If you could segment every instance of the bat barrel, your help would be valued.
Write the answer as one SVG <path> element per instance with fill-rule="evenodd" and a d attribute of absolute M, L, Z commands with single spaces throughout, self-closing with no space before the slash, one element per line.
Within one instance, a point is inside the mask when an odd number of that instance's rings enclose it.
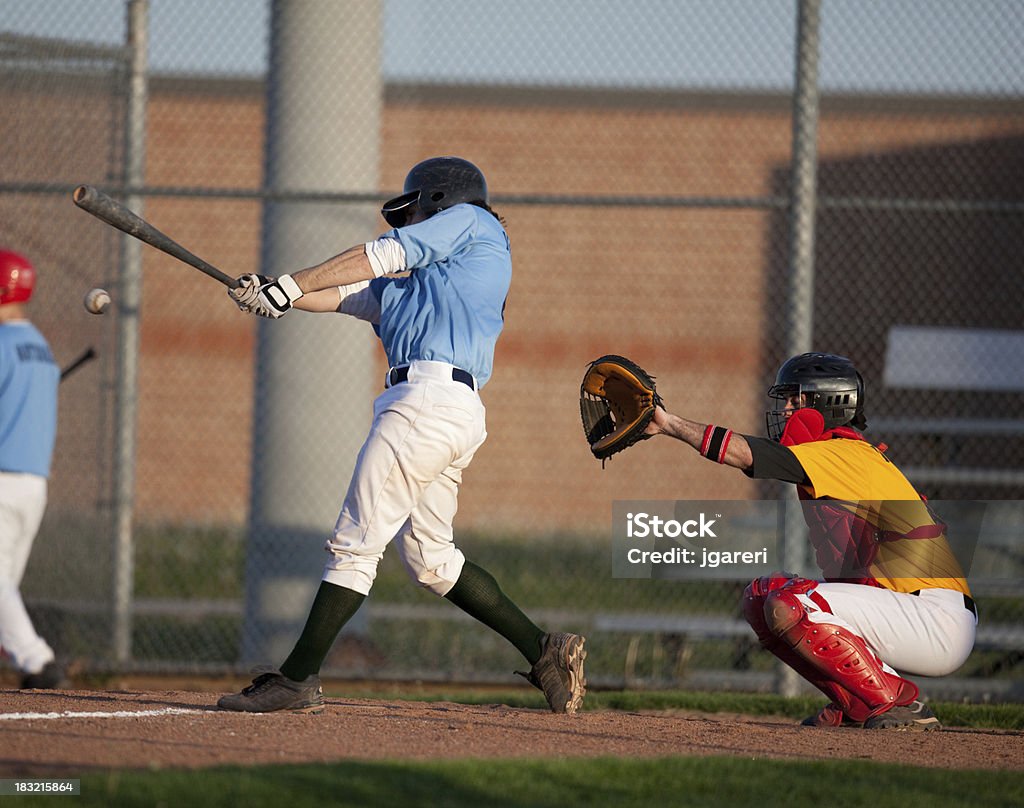
<path fill-rule="evenodd" d="M 125 233 L 146 243 L 199 270 L 230 288 L 238 288 L 238 281 L 190 252 L 181 245 L 130 210 L 90 185 L 81 185 L 76 188 L 72 195 L 74 203 L 80 208 Z"/>

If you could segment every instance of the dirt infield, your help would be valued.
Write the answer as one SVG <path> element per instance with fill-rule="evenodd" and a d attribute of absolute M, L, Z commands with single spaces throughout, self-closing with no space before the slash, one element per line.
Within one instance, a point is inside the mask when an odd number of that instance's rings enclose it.
<path fill-rule="evenodd" d="M 222 712 L 213 707 L 215 694 L 177 691 L 0 691 L 0 698 L 0 776 L 66 776 L 116 768 L 194 768 L 235 764 L 328 762 L 341 760 L 606 756 L 631 757 L 725 755 L 796 760 L 844 758 L 943 768 L 1024 769 L 1024 733 L 992 730 L 949 729 L 930 733 L 867 732 L 862 730 L 800 728 L 787 719 L 712 714 L 593 711 L 569 717 L 497 704 L 484 706 L 355 698 L 328 698 L 325 711 L 318 715 L 247 715 Z"/>

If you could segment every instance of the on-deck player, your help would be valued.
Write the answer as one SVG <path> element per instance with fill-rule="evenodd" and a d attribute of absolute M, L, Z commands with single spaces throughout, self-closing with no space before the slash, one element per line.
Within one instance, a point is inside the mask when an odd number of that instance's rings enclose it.
<path fill-rule="evenodd" d="M 392 540 L 410 576 L 420 585 L 444 597 L 509 640 L 533 666 L 525 677 L 543 692 L 553 712 L 574 713 L 584 697 L 584 637 L 567 633 L 546 633 L 518 609 L 488 572 L 467 560 L 454 543 L 452 526 L 462 474 L 486 437 L 485 410 L 478 393 L 491 376 L 495 344 L 503 327 L 504 306 L 511 280 L 510 243 L 499 216 L 490 207 L 485 177 L 474 164 L 456 157 L 434 157 L 417 164 L 407 174 L 403 194 L 385 203 L 381 212 L 392 229 L 373 241 L 355 246 L 321 264 L 274 280 L 254 275 L 242 276 L 242 287 L 229 293 L 242 310 L 277 319 L 293 307 L 311 312 L 344 313 L 372 323 L 390 362 L 385 389 L 374 402 L 372 426 L 361 450 L 333 534 L 325 548 L 331 553 L 302 635 L 278 672 L 263 673 L 239 693 L 220 698 L 219 707 L 236 711 L 320 710 L 323 703 L 318 672 L 337 634 L 369 593 L 386 546 Z"/>
<path fill-rule="evenodd" d="M 22 674 L 21 688 L 56 688 L 64 682 L 64 673 L 48 643 L 37 634 L 20 595 L 20 584 L 47 504 L 47 489 L 57 425 L 59 371 L 45 337 L 29 320 L 27 307 L 35 289 L 36 274 L 33 266 L 23 255 L 0 248 L 0 647 Z"/>
<path fill-rule="evenodd" d="M 796 483 L 824 583 L 779 572 L 753 581 L 744 592 L 744 614 L 763 646 L 831 698 L 828 706 L 802 723 L 811 726 L 928 730 L 941 727 L 932 710 L 918 699 L 918 686 L 895 671 L 928 676 L 948 675 L 962 665 L 974 646 L 977 612 L 963 573 L 946 540 L 945 528 L 883 450 L 866 441 L 860 431 L 866 428 L 864 380 L 848 358 L 830 354 L 810 353 L 793 357 L 782 365 L 768 394 L 778 405 L 766 414 L 769 439 L 740 435 L 718 425 L 697 423 L 658 408 L 646 434 L 672 436 L 697 449 L 706 458 L 743 470 L 749 477 Z"/>

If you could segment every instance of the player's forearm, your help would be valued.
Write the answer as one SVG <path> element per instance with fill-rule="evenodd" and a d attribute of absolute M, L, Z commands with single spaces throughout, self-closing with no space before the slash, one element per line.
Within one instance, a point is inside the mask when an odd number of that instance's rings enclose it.
<path fill-rule="evenodd" d="M 662 411 L 657 420 L 660 433 L 684 442 L 703 454 L 730 466 L 744 470 L 750 469 L 753 459 L 750 448 L 744 436 L 726 429 L 716 435 L 714 426 L 709 432 L 709 425 L 697 422 Z M 709 445 L 712 441 L 717 441 L 709 447 L 714 456 L 708 455 Z"/>
<path fill-rule="evenodd" d="M 292 274 L 293 279 L 305 295 L 325 290 L 329 291 L 333 288 L 373 279 L 375 274 L 369 260 L 366 255 L 364 245 L 360 244 L 350 248 L 342 253 L 312 267 L 304 269 Z M 305 309 L 314 311 L 331 310 L 337 307 L 337 296 L 335 292 L 334 305 L 331 309 Z M 306 308 L 300 304 L 304 298 L 296 304 L 296 308 Z"/>
<path fill-rule="evenodd" d="M 295 309 L 314 313 L 337 312 L 341 299 L 338 286 L 325 289 L 307 293 L 292 304 Z"/>

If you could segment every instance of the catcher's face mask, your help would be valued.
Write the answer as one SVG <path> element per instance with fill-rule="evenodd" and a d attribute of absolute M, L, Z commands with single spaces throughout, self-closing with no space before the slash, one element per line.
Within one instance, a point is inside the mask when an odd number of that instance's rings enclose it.
<path fill-rule="evenodd" d="M 777 404 L 766 413 L 768 436 L 774 440 L 780 440 L 789 415 L 797 408 L 810 408 L 816 410 L 824 417 L 825 430 L 849 424 L 858 429 L 867 428 L 864 412 L 864 385 L 862 377 L 848 358 L 832 354 L 806 353 L 790 358 L 780 367 L 775 382 L 768 391 L 769 398 L 784 403 L 781 407 Z M 799 395 L 799 402 L 793 401 L 796 406 L 785 407 L 785 401 Z"/>
<path fill-rule="evenodd" d="M 776 441 L 780 440 L 788 420 L 792 413 L 801 408 L 815 409 L 824 416 L 826 430 L 851 423 L 855 426 L 859 426 L 856 409 L 852 403 L 856 401 L 858 392 L 856 388 L 823 391 L 809 390 L 800 385 L 775 385 L 767 391 L 769 398 L 776 402 L 775 408 L 766 411 L 766 425 L 769 438 Z"/>
<path fill-rule="evenodd" d="M 794 411 L 808 406 L 808 394 L 801 391 L 799 385 L 775 385 L 767 391 L 771 407 L 765 412 L 767 433 L 770 439 L 776 441 L 780 440 L 788 420 Z"/>

